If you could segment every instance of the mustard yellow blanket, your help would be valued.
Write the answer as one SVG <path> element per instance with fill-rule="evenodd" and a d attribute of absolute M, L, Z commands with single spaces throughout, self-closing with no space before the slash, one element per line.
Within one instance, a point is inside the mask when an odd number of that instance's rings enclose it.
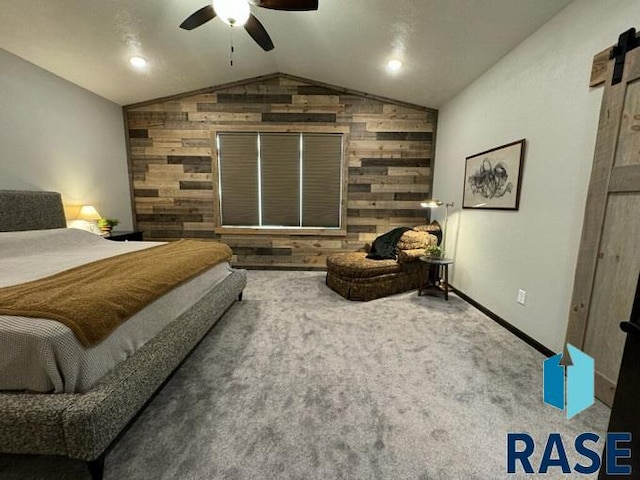
<path fill-rule="evenodd" d="M 93 262 L 41 279 L 13 286 L 0 288 L 0 315 L 21 316 L 56 320 L 71 328 L 80 342 L 87 347 L 93 346 L 105 338 L 122 323 L 156 299 L 189 279 L 218 264 L 231 259 L 231 249 L 224 243 L 192 240 L 179 241 Z"/>

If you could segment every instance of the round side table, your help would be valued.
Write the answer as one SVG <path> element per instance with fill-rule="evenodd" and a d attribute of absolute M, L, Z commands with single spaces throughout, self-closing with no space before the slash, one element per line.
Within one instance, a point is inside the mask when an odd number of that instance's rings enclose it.
<path fill-rule="evenodd" d="M 444 297 L 447 302 L 448 300 L 449 285 L 448 280 L 448 269 L 449 265 L 453 264 L 453 260 L 448 258 L 428 256 L 423 256 L 418 259 L 422 262 L 421 275 L 421 280 L 418 289 L 418 296 L 422 295 L 424 290 L 435 288 L 444 292 Z M 433 266 L 436 270 L 437 273 L 436 277 L 440 277 L 440 273 L 442 272 L 444 279 L 444 286 L 441 281 L 439 286 L 434 282 L 436 281 L 429 282 L 428 274 Z"/>

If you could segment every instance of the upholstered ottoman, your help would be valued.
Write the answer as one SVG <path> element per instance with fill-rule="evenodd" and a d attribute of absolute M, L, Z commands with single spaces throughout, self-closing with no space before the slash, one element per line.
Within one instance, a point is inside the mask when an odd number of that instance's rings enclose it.
<path fill-rule="evenodd" d="M 330 255 L 327 259 L 327 270 L 326 285 L 347 299 L 358 301 L 366 301 L 418 288 L 420 280 L 420 262 L 411 261 L 407 262 L 399 262 L 395 260 L 374 260 L 366 258 L 367 252 L 354 252 Z"/>

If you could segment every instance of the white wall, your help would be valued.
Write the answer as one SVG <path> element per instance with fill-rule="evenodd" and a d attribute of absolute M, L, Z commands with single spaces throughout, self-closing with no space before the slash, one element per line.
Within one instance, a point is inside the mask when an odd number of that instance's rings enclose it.
<path fill-rule="evenodd" d="M 452 285 L 554 351 L 561 351 L 566 329 L 587 191 L 593 157 L 602 89 L 589 89 L 588 84 L 593 55 L 616 42 L 618 35 L 630 27 L 640 28 L 640 0 L 576 0 L 443 107 L 439 114 L 434 185 L 434 197 L 456 204 L 449 216 L 446 251 L 455 258 Z M 527 145 L 519 211 L 461 210 L 465 157 L 526 137 Z M 515 303 L 518 288 L 528 291 L 526 307 Z"/>
<path fill-rule="evenodd" d="M 132 225 L 129 187 L 122 111 L 120 106 L 60 78 L 0 48 L 0 189 L 51 190 L 62 192 L 64 204 L 93 204 L 103 216 L 116 217 L 122 222 L 118 229 L 131 229 Z"/>

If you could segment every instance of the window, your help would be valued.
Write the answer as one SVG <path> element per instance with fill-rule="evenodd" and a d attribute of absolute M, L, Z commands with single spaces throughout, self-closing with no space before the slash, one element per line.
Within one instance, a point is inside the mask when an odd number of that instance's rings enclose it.
<path fill-rule="evenodd" d="M 223 227 L 307 228 L 340 228 L 342 183 L 342 134 L 276 133 L 229 133 L 217 133 L 218 164 L 221 223 Z"/>

